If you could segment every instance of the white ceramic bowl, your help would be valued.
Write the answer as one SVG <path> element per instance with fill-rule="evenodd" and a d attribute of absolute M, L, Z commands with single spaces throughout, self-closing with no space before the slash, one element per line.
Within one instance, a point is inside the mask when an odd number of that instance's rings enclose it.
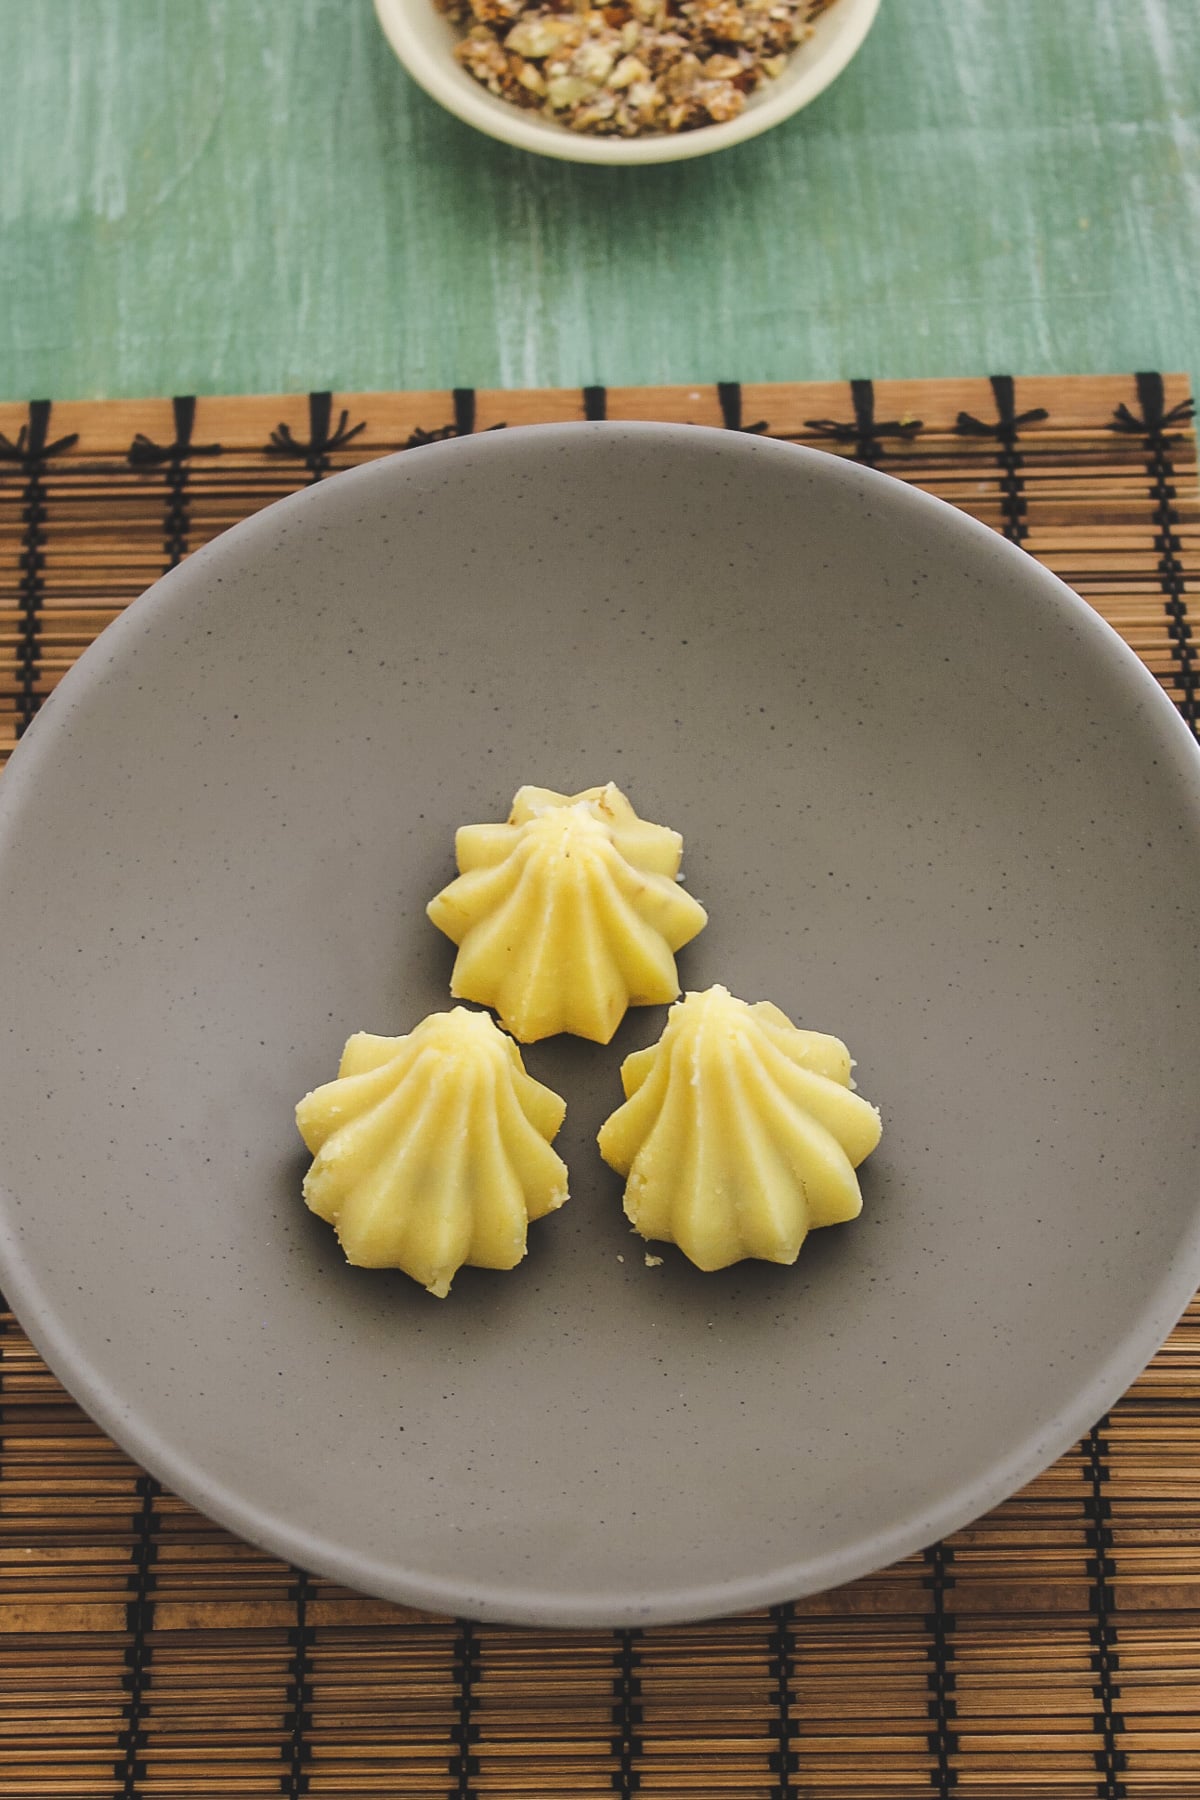
<path fill-rule="evenodd" d="M 784 74 L 751 97 L 744 112 L 734 120 L 681 133 L 625 139 L 580 134 L 492 95 L 453 60 L 452 49 L 459 33 L 435 8 L 434 0 L 374 0 L 379 21 L 397 57 L 426 92 L 461 119 L 493 137 L 538 154 L 579 162 L 632 165 L 672 161 L 704 155 L 756 136 L 806 106 L 836 78 L 860 47 L 878 11 L 880 0 L 837 0 L 815 23 L 812 38 L 793 55 Z"/>

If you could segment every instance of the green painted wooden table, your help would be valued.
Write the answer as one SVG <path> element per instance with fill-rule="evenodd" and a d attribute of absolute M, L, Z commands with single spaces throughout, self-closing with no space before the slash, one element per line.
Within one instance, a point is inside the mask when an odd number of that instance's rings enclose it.
<path fill-rule="evenodd" d="M 493 144 L 439 110 L 399 70 L 363 0 L 0 0 L 0 396 L 640 382 L 1129 369 L 1200 366 L 1200 41 L 1194 0 L 887 0 L 864 50 L 835 86 L 805 113 L 759 140 L 712 158 L 653 170 L 601 170 L 551 163 Z"/>

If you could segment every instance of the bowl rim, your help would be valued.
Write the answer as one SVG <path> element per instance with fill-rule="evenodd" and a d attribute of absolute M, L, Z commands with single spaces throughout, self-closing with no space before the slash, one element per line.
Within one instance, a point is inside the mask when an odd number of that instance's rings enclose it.
<path fill-rule="evenodd" d="M 209 1474 L 185 1453 L 164 1443 L 88 1360 L 62 1311 L 27 1262 L 0 1185 L 0 1279 L 27 1334 L 49 1368 L 103 1429 L 159 1481 L 243 1539 L 320 1576 L 395 1602 L 492 1622 L 549 1627 L 605 1629 L 706 1619 L 820 1592 L 873 1572 L 956 1531 L 1009 1496 L 1062 1455 L 1106 1413 L 1158 1349 L 1192 1297 L 1200 1271 L 1200 1196 L 1187 1229 L 1140 1314 L 1053 1417 L 1028 1431 L 1005 1455 L 928 1506 L 917 1502 L 882 1531 L 802 1564 L 776 1565 L 751 1579 L 717 1580 L 648 1602 L 634 1595 L 501 1586 L 482 1592 L 368 1556 L 292 1522 Z M 1094 655 L 1115 668 L 1165 755 L 1186 770 L 1200 819 L 1200 747 L 1155 678 L 1112 626 L 1045 566 L 954 505 L 883 472 L 830 452 L 716 428 L 663 422 L 572 422 L 524 426 L 420 447 L 414 465 L 407 450 L 376 458 L 278 500 L 223 532 L 134 600 L 70 668 L 17 746 L 0 788 L 0 861 L 10 830 L 36 801 L 39 767 L 71 724 L 71 699 L 88 688 L 166 612 L 189 606 L 232 535 L 243 546 L 275 542 L 281 517 L 320 503 L 332 485 L 372 479 L 388 463 L 435 475 L 438 463 L 457 460 L 467 445 L 482 458 L 510 454 L 526 441 L 557 439 L 564 450 L 589 436 L 657 438 L 696 450 L 719 445 L 725 454 L 801 460 L 821 469 L 825 478 L 899 510 L 901 522 L 937 520 L 942 529 L 972 545 L 1010 578 L 1039 590 L 1039 603 L 1067 618 Z"/>
<path fill-rule="evenodd" d="M 835 0 L 836 10 L 826 16 L 838 24 L 819 58 L 788 81 L 781 80 L 735 119 L 685 132 L 633 138 L 590 137 L 555 125 L 492 95 L 442 57 L 431 52 L 421 33 L 411 27 L 413 5 L 433 6 L 433 0 L 373 0 L 378 21 L 398 60 L 428 95 L 461 120 L 494 139 L 553 159 L 610 166 L 649 165 L 700 157 L 758 136 L 809 104 L 835 80 L 859 50 L 878 14 L 881 0 Z"/>

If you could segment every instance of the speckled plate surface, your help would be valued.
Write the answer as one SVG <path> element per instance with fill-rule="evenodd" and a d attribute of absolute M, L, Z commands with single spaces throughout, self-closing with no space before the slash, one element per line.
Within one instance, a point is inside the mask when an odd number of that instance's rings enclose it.
<path fill-rule="evenodd" d="M 310 1568 L 383 1595 L 480 1617 L 583 1624 L 682 1619 L 795 1596 L 852 1577 L 957 1527 L 1019 1485 L 1089 1427 L 1156 1348 L 1200 1278 L 1197 1157 L 1200 1015 L 1191 993 L 1200 910 L 1200 756 L 1157 685 L 1111 631 L 1029 558 L 934 500 L 836 459 L 733 433 L 619 424 L 515 430 L 411 452 L 327 482 L 244 523 L 157 585 L 84 656 L 29 731 L 1 785 L 0 1276 L 38 1348 L 81 1401 L 151 1471 L 233 1529 Z M 679 958 L 689 988 L 717 981 L 846 1038 L 886 1123 L 858 1223 L 816 1235 L 793 1270 L 751 1265 L 704 1277 L 673 1253 L 649 1270 L 593 1145 L 626 1052 L 658 1034 L 662 1009 L 631 1013 L 612 1047 L 556 1039 L 526 1052 L 530 1071 L 566 1095 L 570 1205 L 532 1230 L 530 1257 L 514 1275 L 464 1271 L 443 1303 L 396 1275 L 347 1269 L 329 1231 L 302 1208 L 294 1100 L 329 1075 L 351 1030 L 401 1033 L 447 1001 L 452 948 L 425 920 L 424 901 L 450 876 L 455 825 L 502 816 L 521 782 L 575 789 L 610 778 L 686 838 L 685 870 L 712 923 Z"/>

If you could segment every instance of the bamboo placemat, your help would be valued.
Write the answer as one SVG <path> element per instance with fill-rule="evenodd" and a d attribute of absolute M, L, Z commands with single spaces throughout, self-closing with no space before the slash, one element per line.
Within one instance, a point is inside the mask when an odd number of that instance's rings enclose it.
<path fill-rule="evenodd" d="M 888 1800 L 910 1795 L 1182 1800 L 1200 1793 L 1200 1306 L 1194 1306 L 1148 1371 L 1075 1450 L 1015 1498 L 946 1543 L 833 1594 L 715 1623 L 637 1632 L 544 1632 L 455 1623 L 361 1598 L 238 1543 L 137 1470 L 79 1411 L 39 1363 L 10 1315 L 0 1313 L 0 1797 L 262 1796 L 266 1795 L 506 1797 L 696 1796 L 711 1800 Z M 1059 573 L 1120 631 L 1197 728 L 1197 664 L 1187 599 L 1200 570 L 1196 445 L 1185 378 L 1129 377 L 525 392 L 473 392 L 0 405 L 0 759 L 86 643 L 156 576 L 228 525 L 298 486 L 382 453 L 473 430 L 587 416 L 691 421 L 777 435 L 877 464 L 982 518 Z"/>

